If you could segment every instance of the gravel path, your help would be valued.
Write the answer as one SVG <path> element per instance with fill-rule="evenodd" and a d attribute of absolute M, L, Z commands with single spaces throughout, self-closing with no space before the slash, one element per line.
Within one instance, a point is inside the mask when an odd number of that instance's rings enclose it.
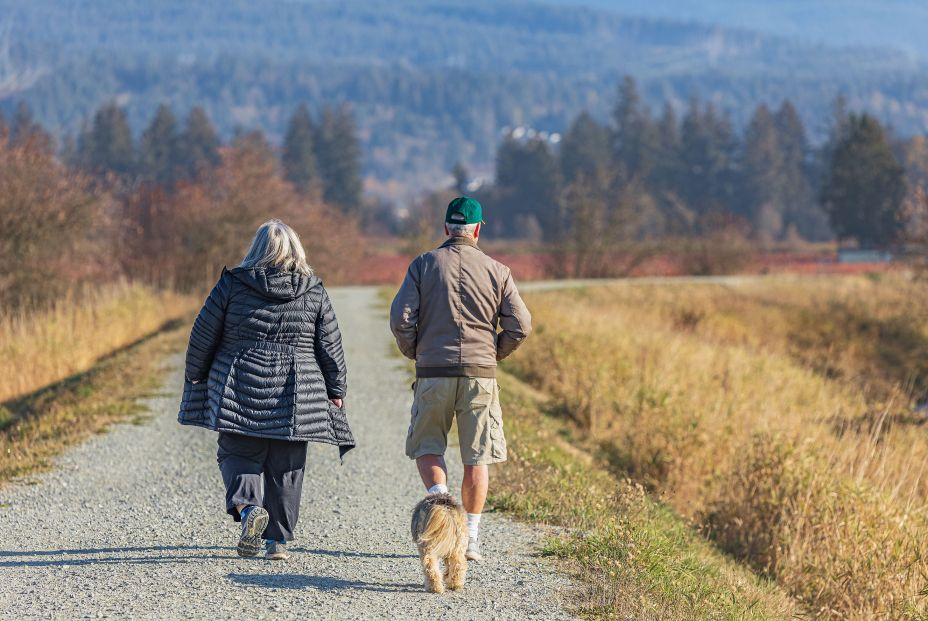
<path fill-rule="evenodd" d="M 349 417 L 360 445 L 340 467 L 335 447 L 311 444 L 301 517 L 290 561 L 274 563 L 260 559 L 240 559 L 234 554 L 238 528 L 224 512 L 224 495 L 215 459 L 216 434 L 175 423 L 183 359 L 173 356 L 162 395 L 149 400 L 155 419 L 141 426 L 123 425 L 64 454 L 53 472 L 30 483 L 0 489 L 0 618 L 109 618 L 156 619 L 198 618 L 491 619 L 568 618 L 561 601 L 570 584 L 545 561 L 532 555 L 542 532 L 489 512 L 481 523 L 484 562 L 471 564 L 465 591 L 441 595 L 425 594 L 408 528 L 410 510 L 423 493 L 412 463 L 402 454 L 411 397 L 409 376 L 402 362 L 390 355 L 390 336 L 373 288 L 333 290 L 333 300 L 344 332 L 349 363 Z M 453 453 L 451 479 L 460 482 L 459 460 Z"/>

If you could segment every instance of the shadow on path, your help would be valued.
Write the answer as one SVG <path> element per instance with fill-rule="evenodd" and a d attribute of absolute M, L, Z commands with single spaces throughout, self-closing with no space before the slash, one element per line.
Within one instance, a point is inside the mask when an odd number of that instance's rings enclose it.
<path fill-rule="evenodd" d="M 229 573 L 228 578 L 238 585 L 256 587 L 284 589 L 313 589 L 321 591 L 362 590 L 381 592 L 418 592 L 422 590 L 422 586 L 418 584 L 402 583 L 375 583 L 356 580 L 348 580 L 327 576 L 318 576 L 299 574 L 243 574 Z"/>
<path fill-rule="evenodd" d="M 406 554 L 384 553 L 353 551 L 349 550 L 343 551 L 294 547 L 289 549 L 296 553 L 302 553 L 314 555 L 338 557 L 367 558 L 401 559 L 408 558 L 419 558 L 414 554 Z"/>
<path fill-rule="evenodd" d="M 63 558 L 47 559 L 0 560 L 0 567 L 44 567 L 131 563 L 174 563 L 195 562 L 210 559 L 233 559 L 238 558 L 228 547 L 214 546 L 147 546 L 141 547 L 104 548 L 93 549 L 29 550 L 16 551 L 0 550 L 0 558 L 25 557 L 44 557 L 57 556 Z M 86 556 L 112 554 L 118 555 L 112 556 L 85 558 L 69 558 L 73 556 Z M 146 552 L 155 553 L 173 552 L 174 554 L 157 554 L 150 556 L 137 556 Z M 204 554 L 203 551 L 226 551 L 226 554 Z M 193 552 L 193 554 L 176 554 L 179 552 Z"/>
<path fill-rule="evenodd" d="M 45 550 L 0 550 L 0 567 L 43 567 L 130 563 L 181 563 L 215 559 L 240 560 L 233 548 L 221 546 L 195 546 L 156 546 Z M 417 558 L 412 554 L 377 553 L 347 550 L 343 551 L 319 549 L 301 548 L 291 548 L 292 552 L 320 556 L 383 559 L 392 559 Z M 58 558 L 31 558 L 29 557 L 60 557 Z M 92 558 L 71 558 L 88 556 Z M 350 588 L 363 588 L 357 585 Z M 214 552 L 209 554 L 203 552 Z"/>

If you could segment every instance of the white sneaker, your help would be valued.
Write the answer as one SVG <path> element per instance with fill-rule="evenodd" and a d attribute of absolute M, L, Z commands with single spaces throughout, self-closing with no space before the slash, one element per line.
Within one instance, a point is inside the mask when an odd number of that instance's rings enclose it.
<path fill-rule="evenodd" d="M 469 538 L 465 558 L 470 561 L 482 561 L 482 556 L 480 553 L 478 540 L 475 538 Z"/>

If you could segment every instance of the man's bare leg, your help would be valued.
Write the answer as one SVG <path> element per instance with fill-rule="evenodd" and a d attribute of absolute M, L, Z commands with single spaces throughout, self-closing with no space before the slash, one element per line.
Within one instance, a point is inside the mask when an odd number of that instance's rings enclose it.
<path fill-rule="evenodd" d="M 467 513 L 472 514 L 478 514 L 482 513 L 488 492 L 488 465 L 483 465 L 471 466 L 465 465 L 461 492 L 462 496 L 462 503 Z"/>
<path fill-rule="evenodd" d="M 468 560 L 478 561 L 482 559 L 479 549 L 478 540 L 479 524 L 482 511 L 485 503 L 488 490 L 488 466 L 484 465 L 469 466 L 465 465 L 461 492 L 463 505 L 467 514 L 468 535 L 469 539 L 466 556 Z"/>
<path fill-rule="evenodd" d="M 447 468 L 443 456 L 439 455 L 424 455 L 416 458 L 416 463 L 421 479 L 427 490 L 431 489 L 434 485 L 440 485 L 447 486 Z"/>

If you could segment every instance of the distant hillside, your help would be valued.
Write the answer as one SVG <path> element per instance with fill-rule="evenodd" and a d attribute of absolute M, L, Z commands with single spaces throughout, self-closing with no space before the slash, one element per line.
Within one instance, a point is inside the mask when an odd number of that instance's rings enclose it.
<path fill-rule="evenodd" d="M 402 181 L 412 188 L 431 183 L 459 159 L 480 170 L 489 168 L 501 127 L 522 124 L 557 132 L 582 108 L 604 116 L 612 103 L 616 83 L 624 73 L 636 76 L 652 104 L 668 100 L 681 105 L 693 92 L 717 102 L 740 122 L 757 102 L 793 98 L 813 130 L 821 131 L 832 99 L 843 91 L 854 106 L 865 106 L 907 133 L 928 128 L 928 70 L 911 55 L 889 49 L 838 48 L 750 31 L 674 20 L 627 16 L 604 10 L 521 2 L 372 0 L 326 1 L 238 0 L 97 0 L 0 0 L 0 36 L 6 37 L 7 54 L 0 54 L 0 108 L 9 113 L 18 98 L 31 102 L 40 120 L 60 130 L 75 132 L 84 118 L 103 101 L 114 98 L 125 104 L 138 131 L 160 101 L 168 101 L 182 114 L 193 104 L 202 102 L 224 133 L 238 126 L 260 126 L 277 137 L 296 104 L 348 100 L 354 105 L 368 150 L 367 169 L 376 179 Z"/>
<path fill-rule="evenodd" d="M 690 20 L 730 27 L 744 28 L 835 45 L 889 47 L 928 58 L 928 38 L 925 31 L 928 20 L 928 4 L 922 0 L 667 0 L 647 3 L 636 0 L 548 0 L 551 4 L 597 7 L 634 15 Z"/>

